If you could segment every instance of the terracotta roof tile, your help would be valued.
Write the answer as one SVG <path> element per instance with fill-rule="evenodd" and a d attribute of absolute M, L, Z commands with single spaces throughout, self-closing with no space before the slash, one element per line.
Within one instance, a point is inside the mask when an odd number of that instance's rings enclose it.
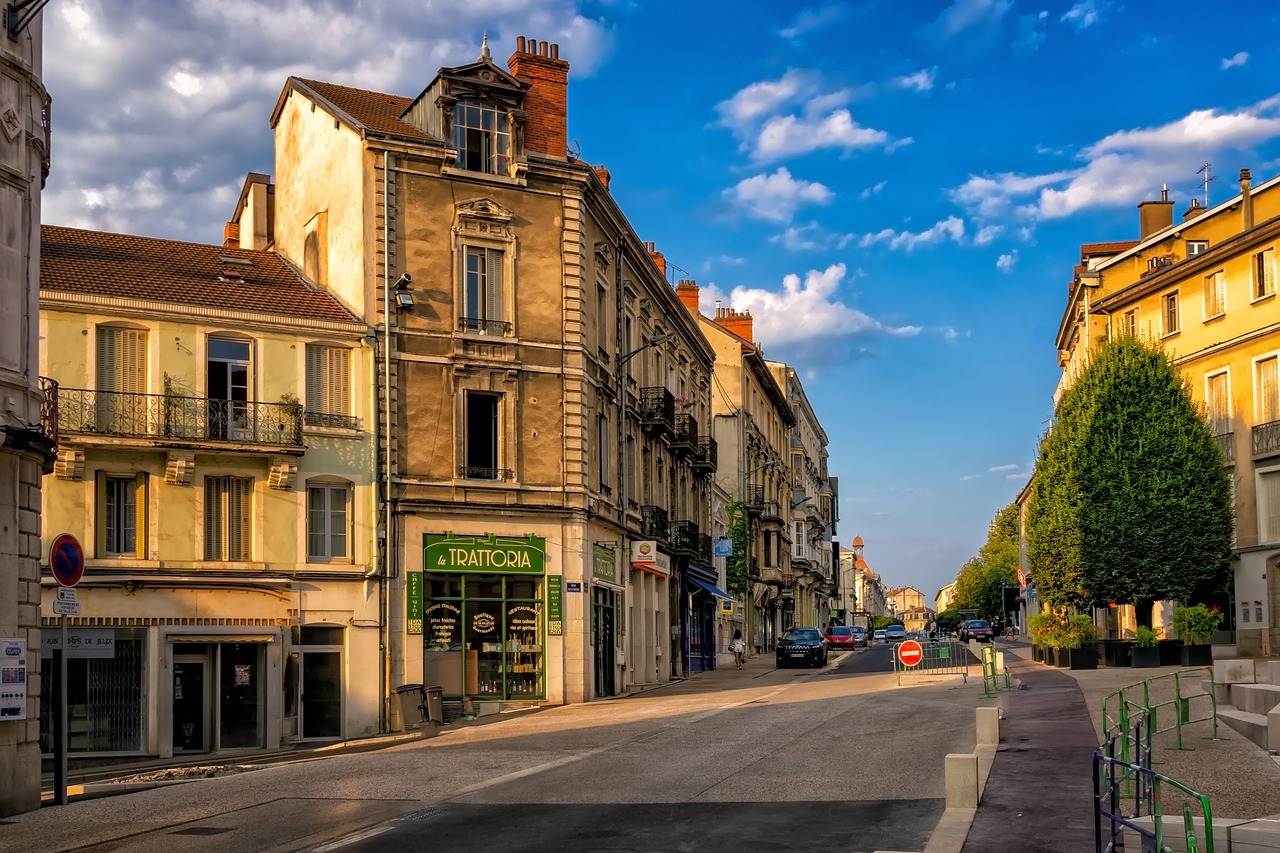
<path fill-rule="evenodd" d="M 1081 249 L 1081 257 L 1099 255 L 1111 255 L 1118 254 L 1138 245 L 1139 241 L 1135 240 L 1119 241 L 1086 244 L 1082 244 Z"/>
<path fill-rule="evenodd" d="M 336 322 L 359 323 L 359 319 L 329 295 L 308 284 L 295 269 L 275 253 L 53 226 L 41 225 L 41 289 L 225 309 Z M 225 264 L 219 257 L 237 258 L 249 263 Z"/>
<path fill-rule="evenodd" d="M 401 120 L 401 116 L 415 99 L 401 96 L 353 88 L 325 82 L 296 78 L 303 84 L 372 131 L 416 139 L 427 140 L 433 138 L 416 127 Z"/>

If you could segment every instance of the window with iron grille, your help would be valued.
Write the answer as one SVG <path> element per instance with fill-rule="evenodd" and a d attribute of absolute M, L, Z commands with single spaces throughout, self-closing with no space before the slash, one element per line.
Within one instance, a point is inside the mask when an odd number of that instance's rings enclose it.
<path fill-rule="evenodd" d="M 338 561 L 351 561 L 350 545 L 352 520 L 351 515 L 352 500 L 350 483 L 336 484 L 309 484 L 307 489 L 308 561 L 313 562 Z"/>
<path fill-rule="evenodd" d="M 96 554 L 101 558 L 117 559 L 124 558 L 145 559 L 147 555 L 146 540 L 147 474 L 117 475 L 98 472 L 95 485 L 97 514 L 96 519 Z"/>
<path fill-rule="evenodd" d="M 253 488 L 253 478 L 229 477 L 209 477 L 205 478 L 204 527 L 204 559 L 210 561 L 246 561 L 251 559 L 251 499 Z"/>
<path fill-rule="evenodd" d="M 502 479 L 503 473 L 500 464 L 500 425 L 499 420 L 502 395 L 492 393 L 466 392 L 464 407 L 464 476 L 473 479 Z"/>
<path fill-rule="evenodd" d="M 306 386 L 305 420 L 308 425 L 354 427 L 351 413 L 350 362 L 351 351 L 347 348 L 318 344 L 308 344 L 306 348 Z"/>

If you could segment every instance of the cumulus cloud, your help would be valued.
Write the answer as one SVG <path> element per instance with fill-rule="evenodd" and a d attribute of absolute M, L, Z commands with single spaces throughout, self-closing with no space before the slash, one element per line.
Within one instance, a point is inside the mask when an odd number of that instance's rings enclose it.
<path fill-rule="evenodd" d="M 1094 25 L 1100 20 L 1100 10 L 1094 0 L 1084 0 L 1077 3 L 1061 16 L 1061 21 L 1070 25 L 1079 31 Z"/>
<path fill-rule="evenodd" d="M 1221 70 L 1226 70 L 1235 67 L 1243 67 L 1248 61 L 1251 55 L 1247 52 L 1241 51 L 1228 58 L 1224 58 L 1221 62 Z"/>
<path fill-rule="evenodd" d="M 842 18 L 847 10 L 844 3 L 835 3 L 825 6 L 805 9 L 798 13 L 789 26 L 779 30 L 779 35 L 787 39 L 793 39 L 803 34 L 820 29 Z"/>
<path fill-rule="evenodd" d="M 857 148 L 882 146 L 889 142 L 889 136 L 885 131 L 864 127 L 854 120 L 847 109 L 841 109 L 827 115 L 814 118 L 804 118 L 791 115 L 773 117 L 766 122 L 758 135 L 752 155 L 757 160 L 773 160 L 806 153 L 825 148 L 841 149 L 847 152 Z"/>
<path fill-rule="evenodd" d="M 882 180 L 870 187 L 864 188 L 860 194 L 860 198 L 865 200 L 877 195 L 883 190 L 887 183 L 887 180 Z"/>
<path fill-rule="evenodd" d="M 1012 272 L 1018 260 L 1018 253 L 1016 249 L 1008 253 L 1001 254 L 997 259 L 996 266 L 1001 273 L 1008 274 Z"/>
<path fill-rule="evenodd" d="M 997 225 L 987 225 L 980 228 L 973 238 L 974 244 L 978 246 L 988 245 L 1004 232 L 1003 226 Z"/>
<path fill-rule="evenodd" d="M 936 67 L 922 69 L 912 74 L 896 77 L 893 82 L 900 87 L 920 92 L 930 91 L 934 85 L 937 71 Z"/>
<path fill-rule="evenodd" d="M 700 291 L 700 310 L 711 317 L 718 302 L 739 311 L 748 311 L 752 314 L 754 337 L 765 346 L 821 348 L 821 342 L 835 339 L 909 337 L 920 334 L 923 330 L 920 326 L 890 324 L 877 320 L 839 300 L 838 293 L 848 273 L 845 265 L 837 262 L 823 270 L 810 270 L 803 276 L 789 273 L 782 281 L 781 290 L 739 286 L 726 293 L 714 284 Z"/>
<path fill-rule="evenodd" d="M 948 39 L 967 31 L 975 29 L 988 29 L 997 26 L 1012 6 L 1011 0 L 956 0 L 943 11 L 933 24 L 933 29 L 943 37 Z"/>
<path fill-rule="evenodd" d="M 733 208 L 754 218 L 775 222 L 789 222 L 801 206 L 811 204 L 826 205 L 834 199 L 834 193 L 821 183 L 794 179 L 786 167 L 781 167 L 771 174 L 760 174 L 743 180 L 733 187 L 724 191 L 723 195 Z"/>
<path fill-rule="evenodd" d="M 959 243 L 963 242 L 965 234 L 964 221 L 957 217 L 952 216 L 921 232 L 899 231 L 892 229 L 884 229 L 878 232 L 863 235 L 858 241 L 860 246 L 867 247 L 878 244 L 886 244 L 890 249 L 910 251 L 920 247 L 934 245 L 949 240 Z"/>

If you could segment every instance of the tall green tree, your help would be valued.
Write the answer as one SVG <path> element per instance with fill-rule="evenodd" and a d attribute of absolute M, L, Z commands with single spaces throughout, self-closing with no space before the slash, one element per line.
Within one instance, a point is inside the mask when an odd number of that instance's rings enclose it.
<path fill-rule="evenodd" d="M 1186 384 L 1160 345 L 1125 336 L 1101 347 L 1061 402 L 1057 421 L 1043 442 L 1028 519 L 1029 564 L 1040 595 L 1051 605 L 1104 605 L 1112 602 L 1136 605 L 1139 623 L 1150 625 L 1151 604 L 1167 598 L 1190 602 L 1224 589 L 1229 581 L 1234 518 L 1230 475 L 1216 442 Z"/>
<path fill-rule="evenodd" d="M 1016 582 L 1019 542 L 1018 509 L 1015 504 L 1010 504 L 999 511 L 990 526 L 988 538 L 977 555 L 965 563 L 957 577 L 955 595 L 955 606 L 961 609 L 976 609 L 985 618 L 991 619 L 1003 615 L 1003 588 Z"/>

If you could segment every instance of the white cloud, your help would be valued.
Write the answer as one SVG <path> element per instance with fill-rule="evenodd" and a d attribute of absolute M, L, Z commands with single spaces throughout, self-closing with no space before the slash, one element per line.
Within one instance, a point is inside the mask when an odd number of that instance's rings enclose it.
<path fill-rule="evenodd" d="M 1079 30 L 1085 29 L 1097 23 L 1100 17 L 1100 12 L 1094 0 L 1083 0 L 1077 3 L 1061 16 L 1061 21 L 1070 25 Z"/>
<path fill-rule="evenodd" d="M 864 200 L 879 194 L 883 190 L 887 183 L 887 180 L 883 180 L 870 187 L 865 188 L 861 191 L 860 196 Z"/>
<path fill-rule="evenodd" d="M 1018 261 L 1018 253 L 1016 249 L 1008 253 L 1002 254 L 997 258 L 996 267 L 1001 273 L 1010 274 Z"/>
<path fill-rule="evenodd" d="M 1016 464 L 1006 464 L 1002 465 L 994 466 L 988 468 L 988 473 L 997 473 L 1017 470 L 1020 466 Z"/>
<path fill-rule="evenodd" d="M 996 26 L 1012 6 L 1011 0 L 954 0 L 954 2 L 941 13 L 934 23 L 934 28 L 945 38 L 950 38 L 972 28 L 991 27 Z"/>
<path fill-rule="evenodd" d="M 754 218 L 775 222 L 789 222 L 799 207 L 809 204 L 828 205 L 835 197 L 833 192 L 820 183 L 794 179 L 786 167 L 781 167 L 771 174 L 760 174 L 743 180 L 733 187 L 724 191 L 723 195 L 732 207 Z"/>
<path fill-rule="evenodd" d="M 839 148 L 847 152 L 853 149 L 880 146 L 890 142 L 887 132 L 862 126 L 853 120 L 848 110 L 842 109 L 817 119 L 800 118 L 792 115 L 774 117 L 765 122 L 756 141 L 752 155 L 754 159 L 767 161 L 811 152 L 823 148 Z"/>
<path fill-rule="evenodd" d="M 802 10 L 788 27 L 779 30 L 779 35 L 784 38 L 791 39 L 808 32 L 819 29 L 840 19 L 846 11 L 844 3 L 836 3 L 827 6 Z"/>
<path fill-rule="evenodd" d="M 934 87 L 937 69 L 933 68 L 922 69 L 912 74 L 898 77 L 894 79 L 894 83 L 901 87 L 920 92 L 930 91 Z"/>
<path fill-rule="evenodd" d="M 716 106 L 716 110 L 721 114 L 723 124 L 735 130 L 740 130 L 765 116 L 778 111 L 785 106 L 817 93 L 816 76 L 807 71 L 792 69 L 777 80 L 753 82 Z"/>
<path fill-rule="evenodd" d="M 726 293 L 714 284 L 701 289 L 700 304 L 703 313 L 713 317 L 717 301 L 738 311 L 749 311 L 753 318 L 753 337 L 765 346 L 820 345 L 821 341 L 835 338 L 908 337 L 918 335 L 922 330 L 920 326 L 886 324 L 844 304 L 836 298 L 847 272 L 846 265 L 838 263 L 821 270 L 811 270 L 802 278 L 797 273 L 784 276 L 781 291 L 739 286 Z"/>
<path fill-rule="evenodd" d="M 1233 67 L 1244 66 L 1248 61 L 1250 57 L 1250 53 L 1241 51 L 1228 58 L 1224 58 L 1221 62 L 1221 70 L 1226 70 Z"/>
<path fill-rule="evenodd" d="M 932 245 L 949 240 L 959 243 L 964 241 L 965 227 L 963 221 L 957 217 L 952 216 L 921 232 L 897 231 L 890 229 L 884 229 L 878 232 L 864 235 L 859 239 L 859 246 L 866 247 L 883 243 L 893 250 L 902 249 L 909 252 L 919 247 Z"/>
<path fill-rule="evenodd" d="M 997 225 L 985 225 L 975 235 L 973 241 L 975 245 L 980 246 L 987 245 L 994 241 L 995 238 L 1002 234 L 1004 230 L 1003 226 Z"/>

